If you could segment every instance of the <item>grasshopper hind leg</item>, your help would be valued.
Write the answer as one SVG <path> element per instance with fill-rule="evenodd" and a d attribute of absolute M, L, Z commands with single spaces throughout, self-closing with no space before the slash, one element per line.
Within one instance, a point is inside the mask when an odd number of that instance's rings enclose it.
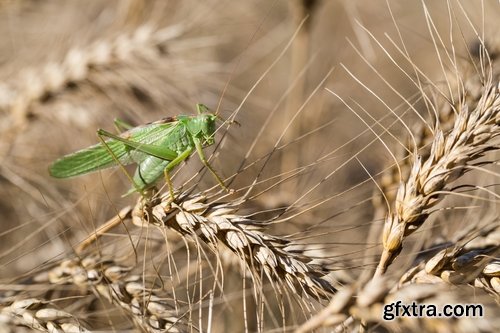
<path fill-rule="evenodd" d="M 110 148 L 103 137 L 104 136 L 98 129 L 97 134 L 97 135 L 102 144 L 115 161 L 120 167 L 121 169 L 133 185 L 133 191 L 131 191 L 127 192 L 124 196 L 125 196 L 133 192 L 139 192 L 143 195 L 143 191 L 141 189 L 139 184 L 134 181 L 134 180 L 127 171 L 124 166 Z"/>
<path fill-rule="evenodd" d="M 126 193 L 125 195 L 135 192 L 139 192 L 143 196 L 148 196 L 147 190 L 154 186 L 154 183 L 163 175 L 163 170 L 171 164 L 171 160 L 175 160 L 180 157 L 175 152 L 170 150 L 167 148 L 155 145 L 135 142 L 113 134 L 101 129 L 100 128 L 97 132 L 100 141 L 104 145 L 115 161 L 120 167 L 133 185 L 133 189 Z M 133 178 L 128 173 L 109 147 L 104 139 L 104 137 L 110 138 L 122 143 L 126 146 L 139 152 L 149 155 L 143 161 L 139 163 L 136 173 Z"/>
<path fill-rule="evenodd" d="M 174 188 L 171 179 L 169 172 L 167 168 L 165 168 L 164 171 L 164 175 L 166 183 L 168 187 L 169 192 L 171 199 L 172 202 L 174 202 L 175 198 Z"/>

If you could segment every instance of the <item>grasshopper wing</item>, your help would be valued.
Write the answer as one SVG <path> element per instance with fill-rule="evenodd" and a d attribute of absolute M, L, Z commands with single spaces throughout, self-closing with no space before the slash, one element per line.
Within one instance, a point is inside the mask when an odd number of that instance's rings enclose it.
<path fill-rule="evenodd" d="M 57 160 L 50 166 L 49 171 L 50 175 L 56 178 L 68 178 L 96 171 L 110 167 L 115 166 L 117 160 L 124 165 L 142 162 L 148 155 L 137 150 L 120 141 L 113 139 L 108 139 L 106 142 L 107 147 L 100 143 L 65 156 Z M 120 137 L 135 143 L 155 144 L 170 133 L 175 126 L 176 122 L 158 122 L 134 128 L 121 134 Z"/>
<path fill-rule="evenodd" d="M 98 144 L 65 156 L 57 160 L 50 166 L 49 171 L 50 175 L 57 178 L 66 178 L 80 175 L 99 170 L 110 167 L 117 163 L 106 147 L 102 144 Z M 115 140 L 107 140 L 107 145 L 119 161 L 125 165 L 133 162 L 129 153 L 128 153 L 125 145 Z"/>

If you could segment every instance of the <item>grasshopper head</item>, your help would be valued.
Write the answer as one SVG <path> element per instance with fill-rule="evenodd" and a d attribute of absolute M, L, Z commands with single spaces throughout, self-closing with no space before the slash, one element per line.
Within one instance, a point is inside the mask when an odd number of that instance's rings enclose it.
<path fill-rule="evenodd" d="M 205 114 L 200 116 L 202 117 L 201 121 L 201 132 L 203 139 L 207 145 L 212 145 L 214 142 L 214 136 L 216 129 L 216 122 L 217 116 L 216 116 L 212 114 Z"/>
<path fill-rule="evenodd" d="M 198 115 L 191 118 L 187 125 L 188 130 L 192 135 L 197 137 L 201 140 L 204 145 L 212 145 L 214 142 L 214 136 L 216 129 L 216 123 L 217 116 L 210 112 L 210 111 L 205 105 L 201 104 L 197 104 Z"/>

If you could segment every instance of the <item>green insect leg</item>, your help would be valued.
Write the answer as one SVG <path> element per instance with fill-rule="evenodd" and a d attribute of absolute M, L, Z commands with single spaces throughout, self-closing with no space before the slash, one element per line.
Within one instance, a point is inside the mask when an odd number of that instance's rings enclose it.
<path fill-rule="evenodd" d="M 126 170 L 123 165 L 113 153 L 106 143 L 103 137 L 107 137 L 120 142 L 129 147 L 161 160 L 162 163 L 168 162 L 175 160 L 179 157 L 175 152 L 167 148 L 156 145 L 140 143 L 130 140 L 124 138 L 113 134 L 101 129 L 98 129 L 97 134 L 100 140 L 128 178 L 136 191 L 144 195 L 145 192 L 156 179 L 144 182 L 140 182 L 130 176 L 130 175 Z M 153 172 L 154 174 L 154 168 L 150 168 L 146 165 L 144 165 L 145 169 L 145 174 L 148 175 Z M 141 171 L 141 165 L 139 165 L 138 171 Z M 156 165 L 159 163 L 152 163 Z M 130 190 L 127 194 L 131 193 Z M 167 166 L 171 164 L 169 162 Z"/>
<path fill-rule="evenodd" d="M 202 145 L 199 139 L 195 138 L 194 137 L 194 142 L 199 156 L 202 163 L 206 166 L 216 179 L 219 184 L 222 188 L 228 192 L 230 192 L 231 191 L 227 188 L 222 180 L 216 172 L 211 166 L 208 162 L 204 154 Z"/>
<path fill-rule="evenodd" d="M 176 158 L 169 162 L 167 166 L 163 170 L 166 183 L 168 187 L 172 202 L 175 198 L 173 185 L 171 180 L 170 173 L 169 173 L 172 169 L 190 156 L 194 148 L 190 147 L 187 149 L 176 157 Z"/>
<path fill-rule="evenodd" d="M 165 160 L 171 161 L 178 157 L 177 153 L 165 147 L 157 145 L 137 142 L 124 138 L 101 129 L 100 128 L 97 132 L 98 135 L 107 137 L 121 142 L 127 146 L 136 150 L 155 157 Z"/>
<path fill-rule="evenodd" d="M 133 185 L 135 190 L 140 193 L 143 194 L 143 192 L 139 185 L 137 184 L 127 171 L 124 166 L 119 160 L 110 148 L 106 142 L 103 137 L 107 135 L 100 133 L 100 130 L 97 130 L 97 135 L 99 139 L 108 152 L 119 166 L 129 180 Z"/>

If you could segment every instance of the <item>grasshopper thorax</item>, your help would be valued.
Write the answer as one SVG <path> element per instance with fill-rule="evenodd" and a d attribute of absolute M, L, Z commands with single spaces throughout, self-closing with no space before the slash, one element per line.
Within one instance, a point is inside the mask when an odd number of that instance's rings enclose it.
<path fill-rule="evenodd" d="M 194 137 L 198 138 L 202 143 L 204 145 L 212 145 L 214 142 L 214 136 L 216 129 L 216 122 L 217 116 L 210 112 L 210 111 L 205 105 L 201 104 L 197 104 L 198 115 L 194 116 L 187 117 L 179 120 L 184 123 L 188 132 Z"/>

